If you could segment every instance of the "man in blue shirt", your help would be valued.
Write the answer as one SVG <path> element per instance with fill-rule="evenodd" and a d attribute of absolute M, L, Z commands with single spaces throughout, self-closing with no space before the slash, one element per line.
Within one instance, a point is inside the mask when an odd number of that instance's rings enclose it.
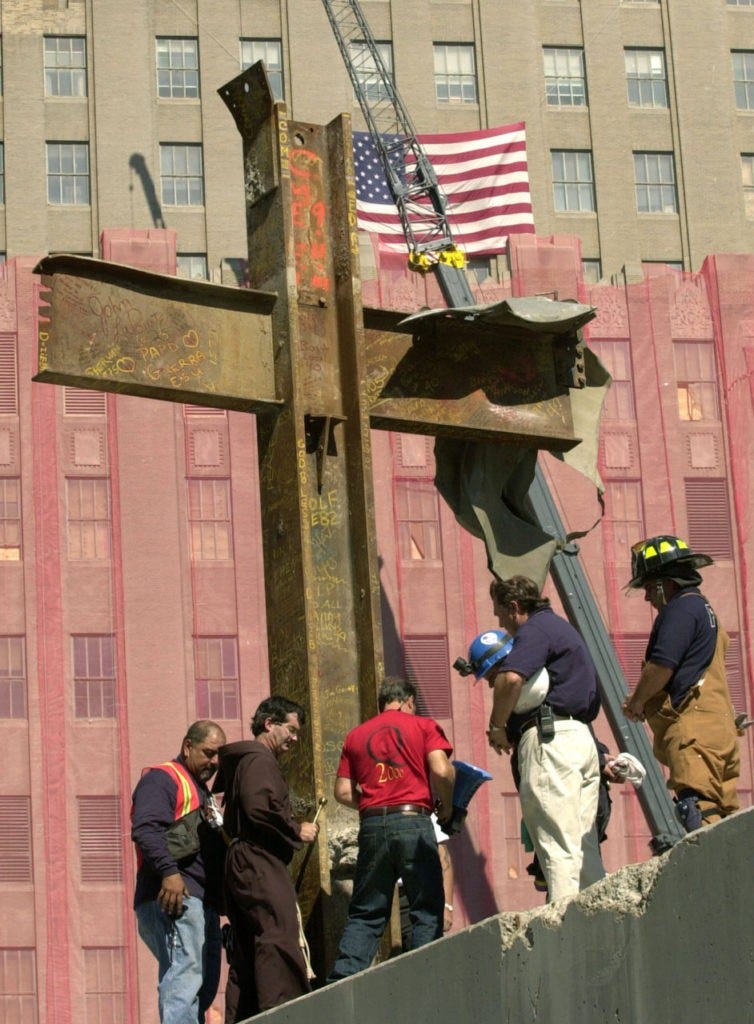
<path fill-rule="evenodd" d="M 740 772 L 738 737 L 723 663 L 729 640 L 704 596 L 699 591 L 702 579 L 697 569 L 712 564 L 710 556 L 693 553 L 683 539 L 665 534 L 642 541 L 632 550 L 632 578 L 627 587 L 645 590 L 645 599 L 657 611 L 638 684 L 622 705 L 627 719 L 648 722 L 653 732 L 655 757 L 670 769 L 669 787 L 677 795 L 679 815 L 688 832 L 737 811 L 736 782 Z"/>
<path fill-rule="evenodd" d="M 225 742 L 225 733 L 217 723 L 201 719 L 189 727 L 177 758 L 145 770 L 133 793 L 131 836 L 136 846 L 138 867 L 134 903 L 140 936 L 158 961 L 158 999 L 161 1024 L 202 1024 L 218 989 L 221 963 L 220 929 L 218 911 L 225 849 L 219 827 L 223 824 L 206 785 L 217 770 L 219 749 Z M 175 826 L 183 822 L 187 833 L 184 849 L 176 849 Z"/>
<path fill-rule="evenodd" d="M 601 708 L 594 665 L 580 634 L 565 620 L 551 611 L 549 599 L 541 597 L 535 581 L 516 575 L 507 581 L 495 580 L 491 586 L 492 605 L 501 627 L 514 637 L 510 653 L 492 665 L 485 675 L 494 692 L 488 735 L 490 745 L 498 754 L 516 752 L 520 777 L 519 791 L 524 822 L 530 835 L 547 882 L 549 902 L 574 894 L 604 876 L 595 824 L 599 793 L 600 770 L 595 740 L 589 725 Z M 514 711 L 525 681 L 544 667 L 549 674 L 550 688 L 541 707 L 518 714 Z"/>

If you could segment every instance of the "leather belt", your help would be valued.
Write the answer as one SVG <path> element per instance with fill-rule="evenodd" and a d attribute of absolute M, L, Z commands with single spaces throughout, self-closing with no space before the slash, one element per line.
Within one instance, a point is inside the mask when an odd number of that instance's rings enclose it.
<path fill-rule="evenodd" d="M 384 816 L 392 814 L 419 814 L 427 816 L 431 814 L 430 810 L 421 805 L 412 803 L 405 803 L 401 804 L 391 805 L 376 807 L 370 807 L 363 810 L 360 815 L 363 818 L 375 816 Z"/>
<path fill-rule="evenodd" d="M 538 723 L 539 719 L 538 714 L 525 722 L 520 728 L 520 735 L 531 728 L 535 727 Z M 553 713 L 553 721 L 563 721 L 567 720 L 582 721 L 582 720 L 573 715 L 568 715 Z"/>

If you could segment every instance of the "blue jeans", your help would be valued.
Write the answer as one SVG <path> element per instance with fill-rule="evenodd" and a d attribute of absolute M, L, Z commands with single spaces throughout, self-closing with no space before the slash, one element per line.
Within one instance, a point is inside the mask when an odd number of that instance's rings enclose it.
<path fill-rule="evenodd" d="M 136 906 L 139 935 L 159 962 L 158 989 L 159 1012 L 161 1024 L 203 1024 L 205 1011 L 211 1004 L 217 992 L 221 963 L 221 940 L 218 914 L 195 897 L 188 897 L 183 900 L 184 912 L 179 918 L 173 918 L 163 912 L 156 901 L 147 901 Z"/>
<path fill-rule="evenodd" d="M 389 815 L 362 818 L 359 834 L 359 846 L 352 897 L 349 907 L 349 916 L 341 939 L 338 957 L 328 980 L 332 981 L 352 975 L 368 967 L 375 954 L 389 917 L 396 883 L 401 877 L 408 902 L 412 931 L 411 949 L 415 949 L 442 936 L 444 899 L 442 875 L 434 829 L 429 816 L 396 813 Z"/>

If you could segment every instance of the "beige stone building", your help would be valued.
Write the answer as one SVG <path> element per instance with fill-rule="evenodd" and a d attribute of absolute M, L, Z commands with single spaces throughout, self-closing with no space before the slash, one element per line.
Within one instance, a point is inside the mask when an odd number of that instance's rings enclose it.
<path fill-rule="evenodd" d="M 580 235 L 588 279 L 614 275 L 625 265 L 659 261 L 696 271 L 707 253 L 751 251 L 754 207 L 754 6 L 750 0 L 580 0 L 364 0 L 363 7 L 418 131 L 454 131 L 525 120 L 536 232 Z M 345 109 L 362 121 L 320 0 L 130 0 L 2 0 L 2 126 L 4 181 L 0 249 L 8 254 L 63 250 L 95 254 L 102 227 L 174 227 L 186 272 L 214 274 L 224 259 L 245 256 L 239 139 L 216 90 L 247 62 L 263 58 L 294 119 L 323 123 Z"/>

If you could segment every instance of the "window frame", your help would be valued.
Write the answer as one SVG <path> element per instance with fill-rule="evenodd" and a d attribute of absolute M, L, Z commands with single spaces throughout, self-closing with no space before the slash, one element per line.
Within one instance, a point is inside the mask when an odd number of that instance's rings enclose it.
<path fill-rule="evenodd" d="M 155 36 L 155 69 L 156 93 L 158 100 L 199 100 L 201 96 L 199 38 L 192 36 Z M 194 65 L 184 63 L 187 53 L 185 44 L 193 44 Z M 168 62 L 161 65 L 161 57 L 164 53 Z M 173 61 L 176 56 L 182 57 L 183 63 Z M 186 83 L 193 74 L 193 85 Z M 170 44 L 180 44 L 180 48 L 173 48 Z M 161 52 L 161 44 L 166 44 Z"/>
<path fill-rule="evenodd" d="M 239 63 L 242 71 L 260 60 L 264 61 L 265 67 L 275 101 L 285 101 L 285 86 L 282 39 L 278 37 L 243 37 L 239 40 L 240 56 Z M 277 48 L 276 58 L 275 62 L 268 61 L 269 46 Z M 252 60 L 244 56 L 244 46 L 250 46 L 252 53 Z M 254 49 L 264 50 L 264 54 L 260 56 L 254 56 Z"/>
<path fill-rule="evenodd" d="M 87 45 L 86 36 L 57 34 L 44 34 L 43 39 L 43 55 L 44 89 L 45 98 L 62 99 L 85 99 L 88 94 L 87 69 Z M 75 42 L 82 44 L 81 49 L 76 51 L 82 55 L 82 63 L 74 63 L 74 48 L 69 46 L 68 51 L 69 63 L 58 63 L 62 52 L 61 47 L 48 48 L 48 44 L 54 41 L 58 44 L 65 41 L 71 44 Z M 70 90 L 61 90 L 60 83 L 66 81 L 67 76 L 70 76 Z M 48 63 L 48 58 L 54 54 L 56 61 Z"/>
<path fill-rule="evenodd" d="M 21 476 L 0 477 L 0 562 L 7 561 L 19 562 L 23 560 L 23 522 Z"/>
<path fill-rule="evenodd" d="M 749 153 L 745 152 L 740 154 L 741 165 L 742 185 L 745 216 L 754 218 L 754 152 Z"/>
<path fill-rule="evenodd" d="M 112 551 L 112 504 L 109 477 L 66 476 L 66 516 L 67 558 L 74 562 L 102 562 L 110 560 Z"/>
<path fill-rule="evenodd" d="M 588 106 L 588 99 L 583 47 L 565 47 L 543 46 L 543 64 L 546 102 L 548 106 L 571 109 Z M 570 65 L 573 58 L 577 58 L 579 66 L 579 74 L 573 74 Z M 548 72 L 548 57 L 553 61 L 552 70 Z M 562 74 L 558 66 L 559 62 L 565 62 Z"/>
<path fill-rule="evenodd" d="M 636 420 L 636 408 L 631 346 L 630 340 L 626 338 L 592 338 L 589 342 L 590 347 L 611 376 L 611 385 L 606 394 L 600 421 L 604 424 L 634 424 Z"/>
<path fill-rule="evenodd" d="M 362 94 L 370 106 L 390 99 L 390 95 L 385 87 L 381 74 L 378 70 L 366 40 L 351 40 L 349 44 L 350 61 L 360 85 Z M 393 41 L 380 40 L 375 42 L 379 54 L 389 74 L 391 81 L 394 86 Z"/>
<path fill-rule="evenodd" d="M 443 106 L 452 106 L 477 105 L 479 101 L 477 75 L 477 67 L 474 43 L 433 43 L 433 50 L 435 93 L 436 102 Z M 463 67 L 464 58 L 470 58 L 471 69 L 466 71 Z"/>
<path fill-rule="evenodd" d="M 679 420 L 683 423 L 721 423 L 721 403 L 718 384 L 717 363 L 714 342 L 682 339 L 674 339 L 672 343 L 677 395 L 678 399 L 677 405 Z M 695 373 L 691 374 L 692 362 L 696 364 Z M 684 409 L 689 415 L 683 415 Z"/>
<path fill-rule="evenodd" d="M 53 206 L 91 206 L 89 142 L 71 141 L 46 141 L 46 150 L 47 204 Z M 54 197 L 52 185 L 58 181 L 59 188 L 58 192 L 59 198 Z M 66 184 L 72 188 L 72 197 L 65 197 Z M 54 169 L 51 158 L 56 155 L 59 166 Z M 84 156 L 85 170 L 81 166 L 80 161 Z M 70 162 L 71 166 L 69 171 L 65 165 Z M 70 153 L 64 153 L 64 149 L 70 149 Z"/>
<path fill-rule="evenodd" d="M 5 634 L 0 637 L 0 699 L 0 720 L 26 720 L 28 716 L 28 686 L 25 635 Z M 7 700 L 5 695 L 7 690 Z"/>
<path fill-rule="evenodd" d="M 645 47 L 624 47 L 624 61 L 627 91 L 627 101 L 630 108 L 641 109 L 667 109 L 669 105 L 669 96 L 665 52 L 663 48 Z M 651 66 L 652 59 L 660 57 L 661 69 L 659 74 L 653 74 Z M 642 57 L 646 57 L 649 65 L 646 69 L 640 66 Z M 629 68 L 629 61 L 634 62 L 634 68 Z M 635 87 L 633 91 L 635 94 L 632 98 L 632 83 Z M 656 86 L 662 87 L 656 90 Z"/>
<path fill-rule="evenodd" d="M 182 209 L 204 207 L 204 188 L 203 147 L 201 143 L 167 143 L 160 143 L 160 172 L 161 200 L 163 205 Z M 181 185 L 185 185 L 185 201 L 178 201 L 181 191 Z M 198 167 L 191 167 L 192 159 L 198 158 Z M 166 159 L 169 155 L 171 167 L 166 167 Z"/>
<path fill-rule="evenodd" d="M 209 280 L 209 272 L 208 268 L 207 253 L 176 253 L 176 276 L 188 280 Z M 194 266 L 198 267 L 202 273 L 193 273 Z"/>
<path fill-rule="evenodd" d="M 596 214 L 596 198 L 592 154 L 591 150 L 580 150 L 564 149 L 562 150 L 551 150 L 551 160 L 554 210 L 556 214 Z M 571 161 L 571 170 L 567 165 L 570 158 L 577 158 Z M 580 176 L 587 169 L 589 177 Z M 588 160 L 588 169 L 584 163 L 583 157 Z M 577 176 L 568 177 L 574 170 Z M 556 167 L 556 160 L 560 162 L 561 166 Z M 584 203 L 584 197 L 587 197 L 588 205 Z"/>
<path fill-rule="evenodd" d="M 673 151 L 633 151 L 636 206 L 638 214 L 671 215 L 678 216 L 679 208 L 674 155 Z M 663 177 L 663 165 L 672 172 L 670 178 Z M 672 196 L 672 209 L 665 208 L 667 196 Z M 656 161 L 656 169 L 653 173 L 650 168 L 650 161 Z M 640 179 L 640 160 L 643 165 L 644 177 Z M 659 205 L 653 197 L 659 197 Z"/>
<path fill-rule="evenodd" d="M 743 50 L 735 49 L 731 51 L 732 67 L 732 74 L 736 107 L 737 111 L 754 111 L 754 50 Z"/>
<path fill-rule="evenodd" d="M 241 707 L 238 637 L 234 635 L 203 635 L 194 637 L 195 676 L 197 709 L 197 717 L 215 720 L 236 721 L 240 719 Z M 229 715 L 227 711 L 236 711 Z M 227 660 L 232 652 L 232 659 Z M 226 671 L 230 666 L 233 671 Z"/>
<path fill-rule="evenodd" d="M 117 718 L 117 656 L 115 635 L 106 633 L 71 634 L 71 671 L 73 683 L 73 717 L 78 722 L 87 721 L 112 720 Z"/>
<path fill-rule="evenodd" d="M 187 497 L 189 528 L 189 537 L 192 561 L 232 561 L 234 556 L 231 482 L 229 477 L 216 477 L 192 476 L 187 478 Z M 219 535 L 223 543 L 217 544 Z M 224 553 L 217 554 L 218 550 Z"/>
<path fill-rule="evenodd" d="M 398 556 L 403 566 L 442 566 L 443 560 L 440 509 L 436 489 L 432 480 L 425 477 L 397 476 L 394 480 L 394 501 Z"/>

